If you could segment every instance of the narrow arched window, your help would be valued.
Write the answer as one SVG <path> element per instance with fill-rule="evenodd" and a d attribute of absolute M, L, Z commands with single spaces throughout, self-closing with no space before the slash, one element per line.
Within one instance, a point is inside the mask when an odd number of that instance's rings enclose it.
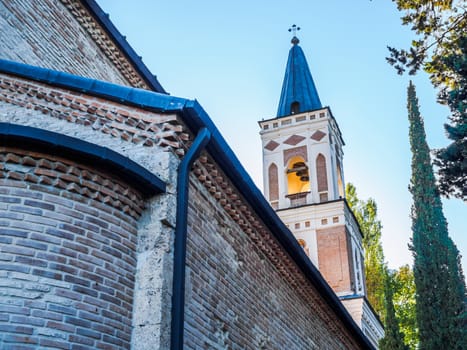
<path fill-rule="evenodd" d="M 278 167 L 273 163 L 269 166 L 268 173 L 269 193 L 269 198 L 270 202 L 278 201 L 279 197 L 278 178 Z"/>
<path fill-rule="evenodd" d="M 296 101 L 291 104 L 291 114 L 296 114 L 300 112 L 300 106 L 299 102 Z"/>
<path fill-rule="evenodd" d="M 316 163 L 317 183 L 318 191 L 320 199 L 320 202 L 327 201 L 328 199 L 328 193 L 327 195 L 328 187 L 326 163 L 325 155 L 319 154 L 316 159 Z"/>

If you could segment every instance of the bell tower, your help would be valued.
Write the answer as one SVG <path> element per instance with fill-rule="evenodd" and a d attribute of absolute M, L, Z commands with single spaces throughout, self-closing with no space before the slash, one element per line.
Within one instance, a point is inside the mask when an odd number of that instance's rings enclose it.
<path fill-rule="evenodd" d="M 294 25 L 291 29 L 294 33 L 291 43 L 278 109 L 276 117 L 259 121 L 263 152 L 263 172 L 264 194 L 270 204 L 295 236 L 311 260 L 347 308 L 355 320 L 362 327 L 380 329 L 371 333 L 382 335 L 382 327 L 373 313 L 365 314 L 372 316 L 375 322 L 364 323 L 364 304 L 368 306 L 366 298 L 363 257 L 362 236 L 359 226 L 344 197 L 343 147 L 344 143 L 338 124 L 329 107 L 322 105 L 303 51 L 295 34 L 299 28 Z M 378 335 L 373 339 L 376 345 Z"/>

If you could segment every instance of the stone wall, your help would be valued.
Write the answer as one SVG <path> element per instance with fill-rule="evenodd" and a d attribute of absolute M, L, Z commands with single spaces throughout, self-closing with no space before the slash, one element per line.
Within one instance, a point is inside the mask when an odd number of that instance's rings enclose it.
<path fill-rule="evenodd" d="M 124 85 L 146 88 L 148 87 L 129 62 L 80 2 L 75 0 L 36 0 L 32 1 L 10 0 L 1 0 L 0 5 L 0 32 L 2 33 L 0 51 L 0 58 L 71 73 L 76 75 L 98 79 Z"/>
<path fill-rule="evenodd" d="M 99 164 L 80 164 L 87 169 L 87 176 L 68 169 L 76 159 L 55 159 L 52 154 L 35 155 L 35 150 L 3 150 L 7 152 L 3 159 L 9 165 L 0 169 L 4 171 L 0 189 L 0 262 L 6 269 L 1 269 L 0 306 L 4 312 L 0 312 L 0 349 L 23 348 L 55 345 L 68 349 L 124 348 L 141 349 L 166 349 L 169 341 L 172 262 L 172 247 L 175 222 L 176 172 L 180 156 L 184 154 L 183 141 L 189 138 L 176 114 L 162 114 L 84 94 L 0 73 L 0 122 L 22 125 L 55 132 L 106 147 L 130 159 L 159 177 L 167 186 L 167 193 L 146 199 L 140 206 L 141 196 L 115 199 L 111 196 L 115 175 L 93 176 Z M 129 195 L 131 184 L 119 184 L 119 194 Z M 130 236 L 125 241 L 131 248 L 123 245 L 122 229 Z M 125 271 L 121 277 L 117 271 Z M 16 148 L 22 145 L 8 145 Z"/>
<path fill-rule="evenodd" d="M 234 349 L 352 349 L 358 348 L 351 340 L 341 322 L 333 314 L 313 287 L 304 280 L 298 287 L 286 277 L 296 273 L 292 278 L 300 279 L 300 272 L 288 270 L 284 265 L 290 264 L 288 256 L 283 256 L 282 261 L 275 260 L 269 250 L 278 249 L 275 240 L 269 232 L 269 237 L 252 239 L 258 232 L 245 233 L 234 218 L 224 209 L 228 204 L 218 201 L 219 196 L 193 177 L 191 182 L 189 198 L 189 218 L 186 302 L 185 348 Z"/>

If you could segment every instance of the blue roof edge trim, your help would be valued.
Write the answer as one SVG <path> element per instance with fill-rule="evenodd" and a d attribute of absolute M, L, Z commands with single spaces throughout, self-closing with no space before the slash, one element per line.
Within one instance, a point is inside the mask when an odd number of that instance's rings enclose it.
<path fill-rule="evenodd" d="M 101 24 L 103 28 L 132 63 L 134 67 L 143 78 L 148 85 L 157 92 L 167 94 L 165 90 L 154 75 L 149 70 L 142 60 L 128 43 L 123 35 L 118 30 L 110 20 L 108 15 L 102 9 L 94 0 L 85 0 L 81 2 L 87 8 L 97 21 Z"/>
<path fill-rule="evenodd" d="M 75 75 L 68 73 L 6 60 L 0 58 L 0 72 L 2 72 L 69 89 L 105 98 L 120 103 L 127 103 L 139 107 L 148 107 L 161 112 L 171 112 L 180 111 L 186 102 L 186 99 L 178 98 L 148 90 L 125 86 Z"/>
<path fill-rule="evenodd" d="M 206 147 L 207 150 L 247 201 L 256 211 L 258 215 L 306 276 L 323 294 L 322 295 L 329 305 L 340 317 L 351 333 L 355 335 L 360 344 L 365 349 L 374 349 L 323 277 L 307 256 L 293 235 L 281 220 L 266 200 L 223 137 L 209 116 L 197 101 L 174 97 L 146 90 L 133 88 L 76 76 L 70 74 L 10 61 L 0 60 L 0 72 L 11 74 L 89 94 L 104 97 L 110 100 L 133 105 L 150 110 L 176 113 L 180 115 L 187 126 L 196 134 L 200 128 L 205 127 L 211 132 L 211 140 Z"/>
<path fill-rule="evenodd" d="M 78 162 L 97 161 L 98 166 L 103 169 L 115 174 L 139 190 L 144 197 L 166 192 L 166 184 L 155 175 L 135 162 L 124 156 L 110 149 L 100 146 L 75 138 L 54 132 L 32 127 L 15 124 L 0 122 L 0 145 L 8 145 L 12 144 L 16 146 L 20 145 L 25 148 L 32 147 L 36 150 L 40 150 L 69 159 L 76 158 Z"/>

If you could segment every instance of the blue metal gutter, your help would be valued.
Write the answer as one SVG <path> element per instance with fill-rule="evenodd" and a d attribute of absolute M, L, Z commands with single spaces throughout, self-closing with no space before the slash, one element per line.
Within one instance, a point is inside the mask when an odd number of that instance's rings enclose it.
<path fill-rule="evenodd" d="M 136 163 L 112 150 L 75 138 L 41 129 L 20 125 L 0 122 L 0 145 L 5 146 L 19 146 L 33 149 L 36 151 L 42 151 L 69 159 L 77 159 L 81 162 L 90 162 L 102 169 L 117 175 L 142 193 L 146 198 L 166 191 L 166 184 L 156 176 Z"/>
<path fill-rule="evenodd" d="M 149 108 L 160 112 L 175 113 L 183 109 L 186 99 L 179 98 L 142 89 L 123 86 L 111 83 L 83 77 L 70 74 L 11 61 L 0 59 L 0 71 L 6 73 L 48 84 L 101 97 L 119 103 L 124 103 L 139 107 Z"/>
<path fill-rule="evenodd" d="M 171 335 L 171 350 L 179 350 L 183 349 L 185 302 L 185 288 L 186 254 L 188 205 L 189 176 L 192 165 L 211 138 L 211 133 L 204 127 L 198 131 L 198 134 L 187 153 L 179 165 L 177 183 L 177 200 L 176 223 L 174 250 L 174 270 L 173 283 L 172 306 Z"/>
<path fill-rule="evenodd" d="M 156 92 L 168 94 L 158 81 L 156 77 L 149 70 L 142 60 L 128 43 L 125 38 L 118 30 L 110 20 L 109 17 L 94 0 L 83 0 L 82 3 L 89 11 L 106 32 L 115 44 L 119 47 L 121 51 L 130 61 L 135 69 L 143 79 L 149 86 L 152 89 Z"/>
<path fill-rule="evenodd" d="M 361 330 L 353 320 L 336 295 L 304 252 L 293 235 L 277 215 L 256 186 L 208 115 L 196 100 L 189 100 L 151 92 L 145 90 L 126 87 L 71 75 L 46 69 L 9 61 L 0 60 L 0 72 L 11 74 L 65 88 L 109 99 L 124 104 L 133 105 L 153 111 L 172 112 L 179 114 L 187 126 L 196 134 L 204 127 L 211 133 L 211 138 L 206 147 L 207 151 L 228 177 L 243 197 L 287 252 L 307 278 L 321 294 L 324 299 L 354 337 L 362 349 L 375 349 L 371 344 Z M 180 306 L 172 305 L 172 311 Z"/>

